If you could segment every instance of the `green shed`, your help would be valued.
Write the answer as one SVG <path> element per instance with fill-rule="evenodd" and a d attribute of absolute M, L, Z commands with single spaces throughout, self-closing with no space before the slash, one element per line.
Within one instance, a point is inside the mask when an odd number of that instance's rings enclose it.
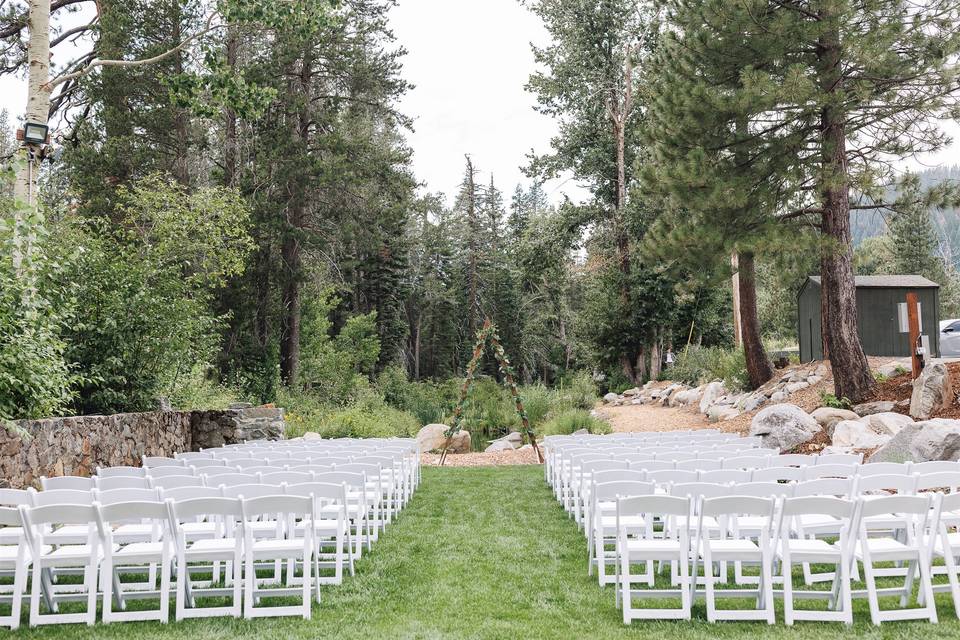
<path fill-rule="evenodd" d="M 859 276 L 855 278 L 858 325 L 860 337 L 865 353 L 871 356 L 906 357 L 910 355 L 908 334 L 899 332 L 898 303 L 906 303 L 906 293 L 911 291 L 917 293 L 921 315 L 921 334 L 929 338 L 930 357 L 939 357 L 939 285 L 921 276 L 915 275 L 881 275 L 877 276 Z M 821 324 L 821 279 L 817 276 L 810 276 L 798 293 L 798 331 L 800 358 L 802 362 L 823 359 Z"/>

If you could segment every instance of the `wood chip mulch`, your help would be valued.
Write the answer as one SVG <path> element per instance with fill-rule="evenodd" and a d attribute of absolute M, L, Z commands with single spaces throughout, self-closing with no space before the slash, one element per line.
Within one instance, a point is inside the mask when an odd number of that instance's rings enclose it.
<path fill-rule="evenodd" d="M 909 403 L 912 393 L 912 378 L 910 373 L 905 373 L 900 375 L 891 377 L 878 383 L 873 394 L 867 401 L 890 401 L 901 403 L 894 407 L 894 411 L 905 415 L 909 415 Z M 935 410 L 931 417 L 936 418 L 960 419 L 960 403 L 958 403 L 958 394 L 960 388 L 954 388 L 954 400 L 948 408 Z M 953 380 L 960 380 L 960 362 L 949 362 L 947 366 Z"/>

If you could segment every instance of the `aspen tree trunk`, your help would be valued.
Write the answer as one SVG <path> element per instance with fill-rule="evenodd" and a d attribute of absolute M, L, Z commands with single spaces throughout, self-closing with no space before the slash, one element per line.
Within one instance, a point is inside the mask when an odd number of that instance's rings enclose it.
<path fill-rule="evenodd" d="M 28 93 L 26 109 L 26 121 L 39 124 L 47 124 L 50 105 L 49 70 L 50 41 L 49 36 L 50 0 L 30 0 L 28 19 L 29 38 L 28 45 Z M 37 156 L 38 148 L 22 145 L 19 150 L 14 190 L 16 202 L 14 216 L 13 265 L 16 272 L 22 275 L 25 261 L 29 261 L 36 233 L 30 227 L 39 223 L 37 201 L 38 175 L 41 160 Z"/>
<path fill-rule="evenodd" d="M 830 357 L 836 396 L 856 402 L 864 398 L 875 385 L 858 333 L 855 282 L 853 267 L 850 220 L 849 185 L 846 144 L 845 114 L 836 101 L 828 101 L 821 111 L 821 160 L 824 170 L 822 191 L 823 207 L 821 230 L 823 235 L 821 257 L 823 335 Z M 819 40 L 817 50 L 821 89 L 828 95 L 837 94 L 842 82 L 842 46 L 838 24 L 839 19 L 830 3 L 826 3 L 819 16 L 827 26 Z"/>

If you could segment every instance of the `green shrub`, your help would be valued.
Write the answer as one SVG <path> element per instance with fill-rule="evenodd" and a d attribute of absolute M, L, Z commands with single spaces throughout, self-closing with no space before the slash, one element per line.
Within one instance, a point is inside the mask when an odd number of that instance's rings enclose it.
<path fill-rule="evenodd" d="M 746 389 L 749 383 L 742 349 L 729 349 L 718 347 L 692 347 L 683 351 L 678 355 L 674 364 L 663 372 L 662 377 L 696 386 L 720 378 L 729 390 L 733 391 Z"/>
<path fill-rule="evenodd" d="M 564 400 L 571 408 L 588 410 L 593 408 L 598 399 L 597 388 L 590 373 L 585 371 L 578 371 L 573 374 L 566 380 L 562 381 L 561 387 L 558 392 Z"/>
<path fill-rule="evenodd" d="M 307 393 L 292 393 L 288 390 L 282 390 L 278 397 L 278 404 L 286 409 L 287 437 L 298 437 L 307 432 L 315 432 L 326 438 L 353 437 L 365 438 L 376 437 L 414 437 L 422 425 L 414 415 L 387 405 L 380 396 L 372 391 L 368 391 L 355 398 L 353 403 L 346 407 L 331 407 L 323 404 L 317 397 Z"/>
<path fill-rule="evenodd" d="M 388 405 L 412 413 L 422 424 L 443 423 L 454 411 L 459 394 L 459 386 L 456 380 L 449 380 L 442 383 L 409 381 L 405 370 L 398 366 L 389 366 L 381 373 L 377 380 L 376 387 Z"/>
<path fill-rule="evenodd" d="M 577 410 L 563 411 L 545 423 L 540 430 L 541 435 L 568 435 L 580 430 L 585 429 L 594 434 L 603 434 L 610 433 L 611 429 L 608 423 L 592 416 L 587 410 Z"/>
<path fill-rule="evenodd" d="M 827 407 L 850 410 L 853 407 L 851 402 L 847 397 L 838 398 L 833 393 L 821 392 L 820 397 L 821 405 Z"/>
<path fill-rule="evenodd" d="M 171 387 L 169 399 L 173 407 L 182 410 L 219 410 L 226 409 L 230 404 L 248 399 L 239 391 L 221 384 L 207 376 L 204 367 L 197 366 L 189 374 L 176 380 Z"/>

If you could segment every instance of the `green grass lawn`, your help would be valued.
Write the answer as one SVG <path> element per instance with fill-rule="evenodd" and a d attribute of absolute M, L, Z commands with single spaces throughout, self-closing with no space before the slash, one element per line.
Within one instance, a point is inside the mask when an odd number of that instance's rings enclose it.
<path fill-rule="evenodd" d="M 62 625 L 15 632 L 22 636 L 68 639 L 93 638 L 222 640 L 226 638 L 503 638 L 656 638 L 660 640 L 711 638 L 838 638 L 850 636 L 884 638 L 958 638 L 960 630 L 948 595 L 938 596 L 940 625 L 923 622 L 885 623 L 880 630 L 871 626 L 865 600 L 854 601 L 856 625 L 851 631 L 836 623 L 801 623 L 787 629 L 780 614 L 775 628 L 762 623 L 706 623 L 703 602 L 696 604 L 693 622 L 636 622 L 626 628 L 614 603 L 613 586 L 602 588 L 586 574 L 586 547 L 584 538 L 553 498 L 538 467 L 424 469 L 424 482 L 406 510 L 357 567 L 357 575 L 338 587 L 326 587 L 310 621 L 293 618 L 246 621 L 226 618 L 188 621 L 163 625 L 154 622 L 102 624 L 92 628 Z"/>

